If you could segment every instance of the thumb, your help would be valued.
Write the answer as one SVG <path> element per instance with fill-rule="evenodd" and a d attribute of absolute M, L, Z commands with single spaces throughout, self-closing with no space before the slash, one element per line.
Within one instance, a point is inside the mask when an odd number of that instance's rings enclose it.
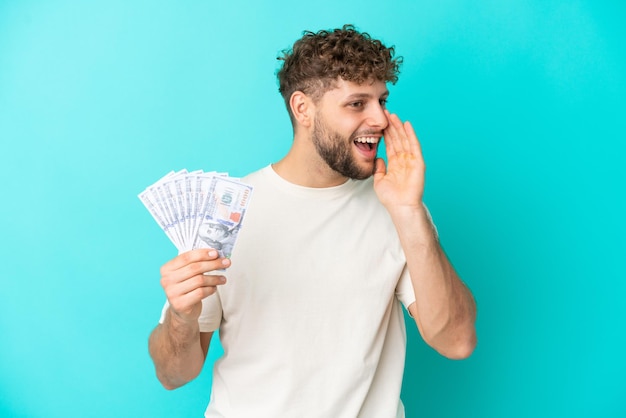
<path fill-rule="evenodd" d="M 375 162 L 374 175 L 374 180 L 375 182 L 383 178 L 386 173 L 386 166 L 384 160 L 381 158 L 377 158 Z"/>

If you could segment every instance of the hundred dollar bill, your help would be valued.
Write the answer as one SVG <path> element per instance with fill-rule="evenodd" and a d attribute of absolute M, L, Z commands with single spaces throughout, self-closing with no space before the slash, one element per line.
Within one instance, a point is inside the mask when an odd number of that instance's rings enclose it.
<path fill-rule="evenodd" d="M 215 248 L 223 257 L 230 257 L 252 192 L 252 187 L 241 182 L 225 173 L 181 170 L 177 172 L 170 172 L 140 193 L 138 197 L 167 236 L 181 253 L 196 248 Z"/>
<path fill-rule="evenodd" d="M 176 174 L 172 171 L 165 175 L 154 184 L 139 194 L 139 198 L 161 228 L 166 234 L 169 239 L 178 247 L 177 239 L 175 237 L 174 225 L 173 224 L 164 211 L 161 199 L 154 189 L 159 185 Z"/>
<path fill-rule="evenodd" d="M 193 248 L 214 248 L 224 257 L 230 257 L 240 229 L 253 191 L 252 187 L 233 178 L 216 176 L 211 179 L 204 204 L 201 221 L 198 227 Z"/>

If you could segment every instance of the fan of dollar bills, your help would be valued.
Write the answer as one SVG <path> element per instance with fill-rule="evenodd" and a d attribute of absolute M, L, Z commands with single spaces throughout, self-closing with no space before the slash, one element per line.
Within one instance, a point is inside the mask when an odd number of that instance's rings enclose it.
<path fill-rule="evenodd" d="M 177 172 L 170 172 L 139 194 L 139 198 L 168 237 L 181 253 L 196 248 L 214 248 L 224 257 L 230 257 L 238 235 L 253 189 L 235 178 L 230 177 L 225 173 L 181 170 Z"/>

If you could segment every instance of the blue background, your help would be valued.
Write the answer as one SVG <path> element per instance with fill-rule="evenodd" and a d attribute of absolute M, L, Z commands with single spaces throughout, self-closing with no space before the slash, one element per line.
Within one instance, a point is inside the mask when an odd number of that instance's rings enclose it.
<path fill-rule="evenodd" d="M 201 417 L 209 397 L 210 366 L 195 382 L 169 393 L 157 383 L 147 351 L 147 337 L 158 319 L 163 299 L 158 268 L 176 252 L 135 195 L 171 169 L 223 170 L 237 177 L 278 160 L 291 146 L 291 128 L 275 82 L 276 56 L 308 29 L 333 28 L 349 22 L 396 47 L 405 60 L 399 84 L 391 88 L 390 109 L 415 124 L 428 165 L 426 199 L 437 224 L 444 247 L 479 302 L 479 345 L 471 358 L 460 362 L 442 359 L 409 327 L 409 350 L 403 395 L 408 417 L 626 417 L 624 338 L 625 189 L 626 92 L 625 5 L 616 1 L 345 1 L 292 2 L 126 1 L 0 1 L 0 142 L 2 245 L 0 267 L 0 417 Z M 221 354 L 218 344 L 211 346 L 211 361 Z"/>

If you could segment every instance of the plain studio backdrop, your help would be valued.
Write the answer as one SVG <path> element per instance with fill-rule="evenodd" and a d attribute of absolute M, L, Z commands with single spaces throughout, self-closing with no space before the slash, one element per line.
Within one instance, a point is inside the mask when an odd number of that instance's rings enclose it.
<path fill-rule="evenodd" d="M 159 267 L 177 253 L 136 195 L 170 170 L 189 169 L 220 170 L 238 177 L 278 160 L 291 146 L 291 126 L 276 84 L 277 56 L 307 29 L 316 31 L 350 23 L 395 47 L 405 62 L 399 83 L 391 88 L 389 108 L 415 125 L 428 164 L 425 199 L 439 228 L 443 246 L 477 299 L 479 344 L 471 358 L 460 362 L 444 359 L 423 343 L 411 325 L 403 395 L 408 417 L 626 417 L 624 345 L 625 244 L 626 58 L 623 2 L 611 1 L 359 1 L 275 2 L 0 0 L 0 146 L 2 243 L 0 273 L 0 417 L 201 417 L 210 394 L 211 364 L 222 352 L 214 342 L 206 369 L 198 379 L 173 393 L 158 384 L 147 351 L 147 337 L 159 318 L 164 296 L 159 284 Z"/>

